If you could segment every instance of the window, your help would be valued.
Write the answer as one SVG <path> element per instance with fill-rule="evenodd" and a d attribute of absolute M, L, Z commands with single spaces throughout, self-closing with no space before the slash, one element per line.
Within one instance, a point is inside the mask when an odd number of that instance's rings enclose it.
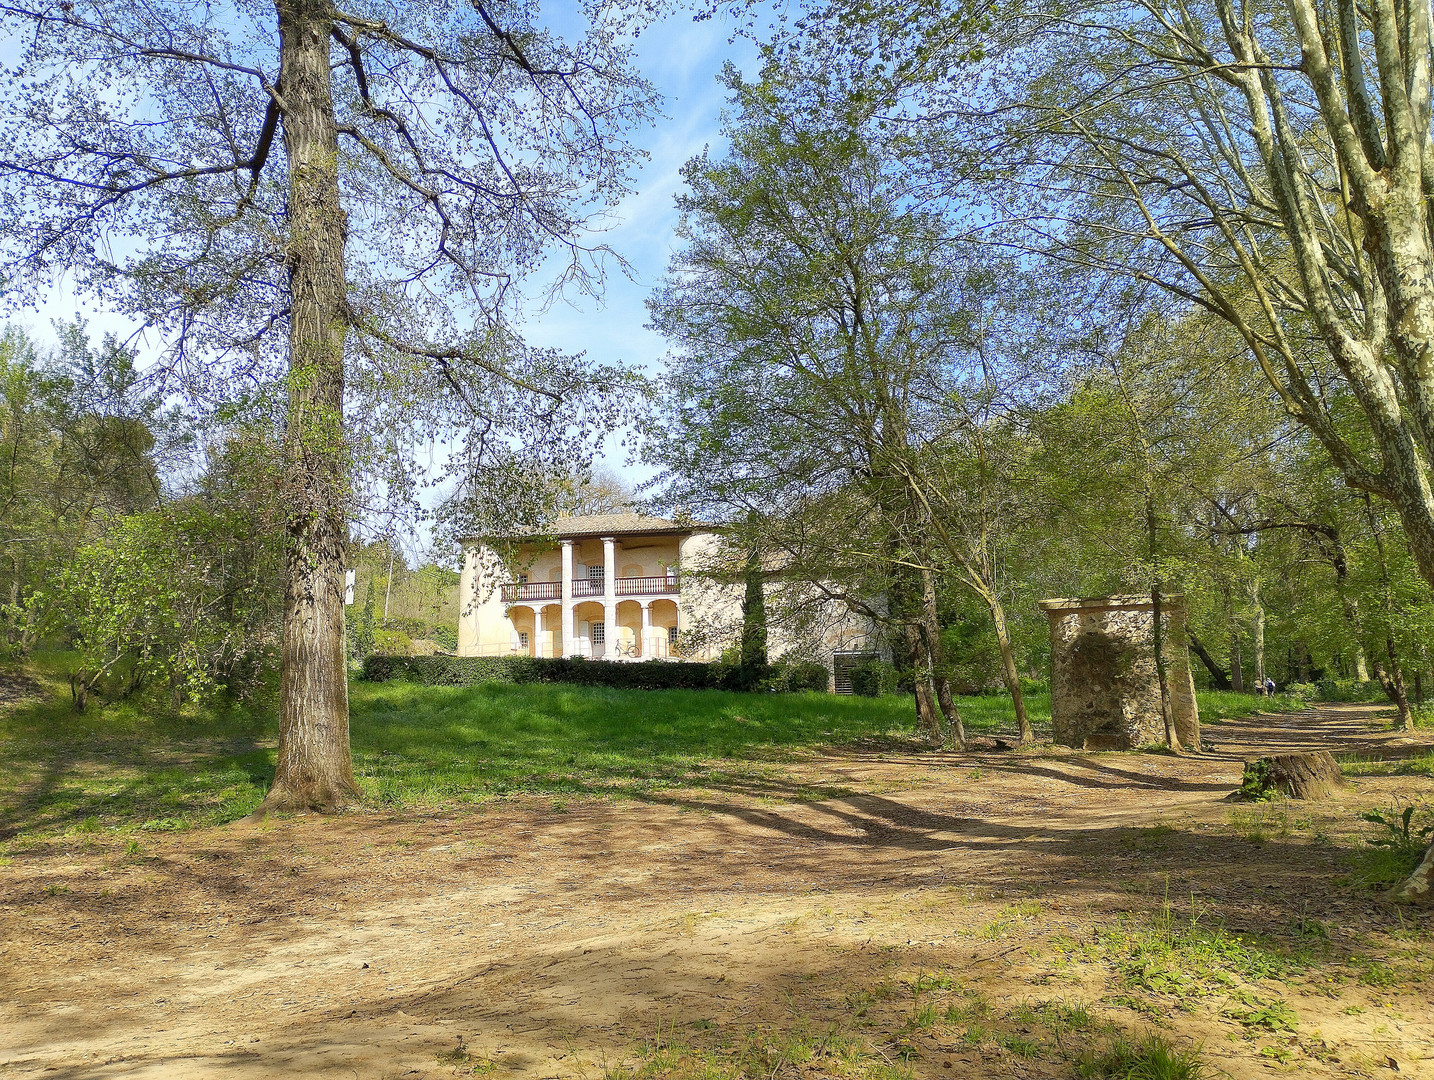
<path fill-rule="evenodd" d="M 678 629 L 675 625 L 667 628 L 667 633 L 668 643 L 670 647 L 676 647 L 678 636 Z"/>
<path fill-rule="evenodd" d="M 590 583 L 600 586 L 604 584 L 604 567 L 601 565 L 589 565 L 587 568 L 587 576 Z"/>
<path fill-rule="evenodd" d="M 526 650 L 529 646 L 529 634 L 526 632 L 519 632 L 518 635 L 520 649 Z"/>
<path fill-rule="evenodd" d="M 519 573 L 517 576 L 517 584 L 527 584 L 529 580 L 529 575 L 526 573 Z"/>
<path fill-rule="evenodd" d="M 590 624 L 591 640 L 594 646 L 605 644 L 605 622 L 594 622 Z"/>

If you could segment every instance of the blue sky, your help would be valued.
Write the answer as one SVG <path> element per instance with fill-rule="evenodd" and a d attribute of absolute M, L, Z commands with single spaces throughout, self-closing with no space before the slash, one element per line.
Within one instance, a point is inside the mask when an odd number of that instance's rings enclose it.
<path fill-rule="evenodd" d="M 690 9 L 682 9 L 645 31 L 639 39 L 639 69 L 656 85 L 665 99 L 664 118 L 635 140 L 651 155 L 638 174 L 635 189 L 617 210 L 617 224 L 602 239 L 633 265 L 634 281 L 612 272 L 602 303 L 579 297 L 574 305 L 558 304 L 528 322 L 525 333 L 533 344 L 571 351 L 585 351 L 599 361 L 621 361 L 655 372 L 666 350 L 662 338 L 647 328 L 646 296 L 664 273 L 673 247 L 674 197 L 681 185 L 680 168 L 706 146 L 721 150 L 718 126 L 726 95 L 716 79 L 729 59 L 749 77 L 757 73 L 756 47 L 743 37 L 729 43 L 735 23 L 725 17 L 694 23 Z M 629 465 L 615 438 L 605 448 L 601 462 L 632 483 L 648 477 L 646 469 Z"/>

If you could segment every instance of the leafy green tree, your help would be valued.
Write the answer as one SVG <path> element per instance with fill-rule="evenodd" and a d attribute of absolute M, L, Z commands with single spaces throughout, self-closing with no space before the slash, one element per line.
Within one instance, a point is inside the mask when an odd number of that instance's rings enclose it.
<path fill-rule="evenodd" d="M 367 472 L 390 500 L 414 500 L 416 470 L 400 465 L 435 435 L 457 431 L 464 459 L 483 458 L 512 439 L 543 449 L 588 448 L 607 423 L 621 376 L 522 342 L 511 321 L 519 280 L 560 250 L 559 285 L 600 288 L 602 268 L 583 239 L 587 217 L 620 198 L 635 150 L 623 140 L 625 126 L 650 116 L 655 94 L 630 68 L 631 33 L 649 15 L 645 4 L 593 3 L 571 43 L 542 23 L 535 6 L 444 0 L 399 7 L 311 0 L 196 5 L 99 0 L 6 5 L 0 21 L 20 48 L 0 95 L 13 122 L 0 134 L 0 179 L 9 212 L 0 228 L 0 248 L 11 302 L 32 301 L 61 272 L 167 341 L 166 365 L 187 387 L 211 402 L 243 388 L 253 406 L 283 420 L 286 465 L 280 476 L 287 556 L 277 770 L 263 809 L 333 809 L 358 797 L 349 754 L 342 574 L 357 480 Z"/>
<path fill-rule="evenodd" d="M 941 406 L 958 378 L 967 326 L 959 292 L 966 270 L 946 240 L 946 222 L 896 177 L 874 127 L 848 130 L 809 127 L 785 107 L 779 71 L 751 86 L 730 69 L 725 78 L 741 112 L 728 129 L 732 149 L 720 162 L 704 154 L 684 168 L 687 191 L 679 197 L 684 245 L 651 303 L 655 325 L 674 346 L 662 403 L 649 433 L 649 459 L 663 467 L 664 498 L 696 513 L 759 522 L 764 535 L 742 537 L 784 560 L 784 571 L 816 591 L 891 624 L 919 672 L 914 689 L 923 724 L 935 737 L 940 733 L 939 702 L 960 731 L 935 623 L 931 511 L 911 484 L 924 421 Z"/>

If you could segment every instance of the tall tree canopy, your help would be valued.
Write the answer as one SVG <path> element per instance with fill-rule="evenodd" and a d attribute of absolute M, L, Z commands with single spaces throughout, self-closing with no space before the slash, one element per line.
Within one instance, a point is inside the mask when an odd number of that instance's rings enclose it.
<path fill-rule="evenodd" d="M 483 456 L 516 432 L 518 444 L 561 450 L 593 445 L 592 429 L 607 426 L 622 376 L 572 357 L 524 347 L 511 322 L 521 278 L 543 268 L 557 286 L 599 287 L 602 264 L 583 239 L 588 217 L 620 197 L 634 152 L 622 133 L 654 108 L 654 90 L 631 70 L 630 41 L 651 5 L 590 0 L 579 8 L 577 33 L 565 40 L 529 1 L 441 0 L 405 5 L 297 0 L 134 4 L 126 0 L 21 1 L 0 6 L 0 24 L 24 50 L 0 89 L 1 262 L 10 301 L 36 301 L 60 274 L 158 335 L 169 372 L 209 399 L 256 404 L 284 416 L 287 561 L 278 768 L 266 808 L 338 807 L 356 796 L 348 749 L 347 695 L 343 659 L 343 560 L 358 444 L 400 455 L 426 436 L 459 425 L 464 456 Z M 399 468 L 382 478 L 399 491 L 410 481 Z"/>

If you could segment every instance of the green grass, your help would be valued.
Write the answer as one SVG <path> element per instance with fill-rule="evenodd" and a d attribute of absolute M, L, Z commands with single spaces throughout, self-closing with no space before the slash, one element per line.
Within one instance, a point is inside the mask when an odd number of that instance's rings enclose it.
<path fill-rule="evenodd" d="M 1213 690 L 1197 690 L 1197 700 L 1201 722 L 1215 723 L 1223 720 L 1240 719 L 1261 712 L 1286 713 L 1303 711 L 1309 707 L 1309 702 L 1299 698 L 1281 694 L 1270 697 L 1259 697 L 1252 694 Z"/>
<path fill-rule="evenodd" d="M 512 793 L 552 794 L 556 800 L 587 793 L 643 794 L 678 785 L 731 789 L 780 798 L 821 798 L 835 792 L 798 785 L 785 775 L 783 764 L 819 746 L 912 739 L 914 726 L 909 698 L 870 699 L 819 694 L 740 694 L 717 691 L 641 691 L 556 685 L 443 687 L 355 682 L 351 687 L 351 727 L 355 772 L 367 801 L 379 805 L 441 805 Z M 272 777 L 274 718 L 270 710 L 190 707 L 176 714 L 149 701 L 127 701 L 73 713 L 68 698 L 68 654 L 39 655 L 28 670 L 45 686 L 45 696 L 0 712 L 0 842 L 11 846 L 44 835 L 177 830 L 234 820 L 257 807 Z M 973 715 L 972 730 L 987 730 L 1001 718 L 988 704 Z"/>
<path fill-rule="evenodd" d="M 730 790 L 782 799 L 816 799 L 838 794 L 835 790 L 797 784 L 783 764 L 819 747 L 914 739 L 911 699 L 901 694 L 874 699 L 819 694 L 740 694 L 721 691 L 649 691 L 552 685 L 485 684 L 473 687 L 426 687 L 400 682 L 351 685 L 351 730 L 356 775 L 368 803 L 383 806 L 440 806 L 516 793 L 552 796 L 555 809 L 575 795 L 606 794 L 644 796 L 677 786 Z M 273 710 L 238 707 L 190 707 L 175 713 L 149 699 L 94 706 L 82 716 L 71 711 L 67 683 L 71 654 L 38 655 L 27 670 L 45 684 L 46 696 L 0 712 L 0 842 L 17 843 L 48 834 L 179 830 L 230 821 L 256 809 L 273 775 Z M 1015 735 L 1014 710 L 1004 693 L 958 698 L 965 727 L 971 735 Z M 1250 696 L 1200 693 L 1202 712 L 1225 711 L 1268 704 Z M 1024 698 L 1038 736 L 1050 735 L 1050 695 L 1039 691 Z"/>

